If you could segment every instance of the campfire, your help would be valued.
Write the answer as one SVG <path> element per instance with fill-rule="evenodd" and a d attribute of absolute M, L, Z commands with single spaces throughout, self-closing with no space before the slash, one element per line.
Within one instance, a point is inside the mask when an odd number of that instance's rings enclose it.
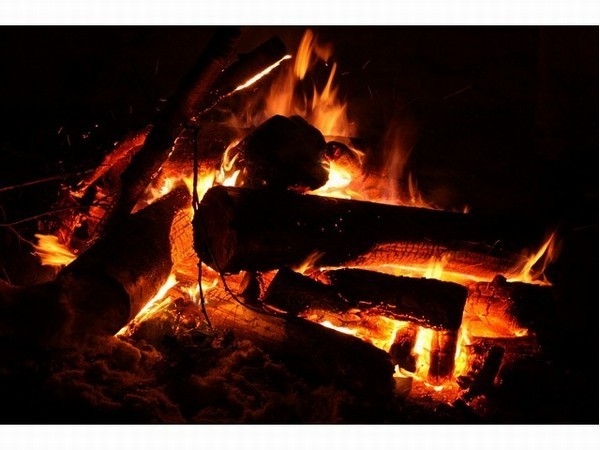
<path fill-rule="evenodd" d="M 340 420 L 355 421 L 473 421 L 508 420 L 498 409 L 506 389 L 530 361 L 546 360 L 546 346 L 552 345 L 559 319 L 554 306 L 555 288 L 545 272 L 561 253 L 561 223 L 470 210 L 470 205 L 439 206 L 426 199 L 408 165 L 411 149 L 402 124 L 391 120 L 380 147 L 357 135 L 358 123 L 347 115 L 352 98 L 342 98 L 334 45 L 308 29 L 296 49 L 289 49 L 276 35 L 249 52 L 235 56 L 241 30 L 229 28 L 218 30 L 151 124 L 133 131 L 107 150 L 102 162 L 61 187 L 53 214 L 39 219 L 33 249 L 42 266 L 55 271 L 43 281 L 20 287 L 0 280 L 3 338 L 18 340 L 61 361 L 49 378 L 55 388 L 69 372 L 87 386 L 93 372 L 103 384 L 114 371 L 131 372 L 121 389 L 133 391 L 122 404 L 159 405 L 160 415 L 133 421 L 230 421 L 218 401 L 225 383 L 242 383 L 256 403 L 279 384 L 301 385 L 307 401 L 329 401 L 323 390 L 332 389 L 362 399 Z M 93 420 L 115 420 L 107 411 L 118 411 L 117 420 L 128 421 L 127 412 L 112 404 Z M 241 421 L 277 420 L 277 405 L 267 416 L 238 416 Z M 156 394 L 157 379 L 170 372 L 169 390 Z M 332 417 L 307 415 L 282 420 L 328 422 Z M 190 391 L 176 386 L 178 376 L 194 387 Z M 240 378 L 253 375 L 261 381 L 251 386 Z"/>

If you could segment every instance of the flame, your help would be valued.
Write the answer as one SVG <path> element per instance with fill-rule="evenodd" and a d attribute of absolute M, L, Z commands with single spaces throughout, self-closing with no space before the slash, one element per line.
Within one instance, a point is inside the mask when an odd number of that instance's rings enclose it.
<path fill-rule="evenodd" d="M 324 254 L 323 252 L 315 251 L 310 254 L 302 263 L 297 266 L 291 269 L 297 272 L 304 275 L 307 271 L 315 266 L 318 261 Z"/>
<path fill-rule="evenodd" d="M 34 236 L 38 239 L 37 244 L 32 244 L 35 250 L 34 253 L 40 260 L 42 265 L 61 267 L 67 265 L 78 257 L 65 245 L 61 243 L 58 237 L 52 235 L 36 234 Z"/>
<path fill-rule="evenodd" d="M 551 285 L 545 276 L 545 271 L 550 263 L 556 260 L 559 252 L 559 248 L 557 242 L 557 231 L 554 231 L 540 247 L 537 252 L 533 253 L 525 262 L 522 266 L 518 266 L 510 272 L 518 274 L 507 276 L 507 281 L 519 281 L 532 284 Z"/>
<path fill-rule="evenodd" d="M 115 336 L 121 336 L 126 334 L 138 324 L 147 320 L 170 303 L 171 299 L 167 294 L 171 288 L 178 284 L 175 274 L 171 273 L 163 285 L 159 289 L 157 292 L 146 304 L 131 321 L 117 332 Z"/>

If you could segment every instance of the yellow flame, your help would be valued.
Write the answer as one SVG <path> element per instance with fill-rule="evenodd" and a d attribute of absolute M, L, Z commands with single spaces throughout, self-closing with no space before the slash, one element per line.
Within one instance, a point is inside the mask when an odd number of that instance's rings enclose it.
<path fill-rule="evenodd" d="M 178 282 L 175 274 L 171 273 L 163 285 L 159 289 L 157 292 L 146 304 L 131 321 L 117 332 L 115 336 L 120 336 L 125 334 L 136 325 L 147 320 L 167 305 L 171 301 L 171 297 L 166 295 Z"/>
<path fill-rule="evenodd" d="M 323 252 L 315 251 L 310 254 L 302 263 L 297 266 L 292 268 L 295 272 L 302 274 L 307 273 L 305 272 L 315 266 L 318 261 L 324 254 Z"/>
<path fill-rule="evenodd" d="M 35 249 L 34 253 L 40 260 L 43 266 L 44 265 L 59 267 L 67 265 L 78 257 L 65 245 L 60 242 L 58 237 L 52 235 L 36 234 L 34 235 L 37 239 L 37 243 L 32 245 Z"/>
<path fill-rule="evenodd" d="M 512 282 L 517 281 L 533 284 L 549 285 L 551 284 L 545 277 L 544 273 L 548 265 L 555 260 L 558 254 L 558 246 L 556 240 L 557 233 L 555 230 L 535 253 L 531 255 L 521 267 L 517 266 L 512 272 L 517 272 L 517 275 L 511 276 L 507 276 L 507 280 Z M 539 264 L 542 267 L 536 268 Z"/>

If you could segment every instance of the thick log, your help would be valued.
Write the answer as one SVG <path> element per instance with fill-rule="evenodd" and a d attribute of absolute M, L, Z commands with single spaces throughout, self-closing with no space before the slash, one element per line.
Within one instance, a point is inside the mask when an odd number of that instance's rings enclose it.
<path fill-rule="evenodd" d="M 130 212 L 141 197 L 149 183 L 157 174 L 161 166 L 168 157 L 175 140 L 194 116 L 204 98 L 209 92 L 215 81 L 232 58 L 234 53 L 235 46 L 240 35 L 240 29 L 236 27 L 227 27 L 218 30 L 212 38 L 189 73 L 182 80 L 178 88 L 170 98 L 166 106 L 159 114 L 154 122 L 152 129 L 145 140 L 143 148 L 135 154 L 130 164 L 122 175 L 122 190 L 114 213 L 117 220 Z"/>
<path fill-rule="evenodd" d="M 306 377 L 318 383 L 334 384 L 356 392 L 368 393 L 377 397 L 391 398 L 393 387 L 393 368 L 389 354 L 353 336 L 344 334 L 300 318 L 276 316 L 233 302 L 228 294 L 220 286 L 207 293 L 207 311 L 215 328 L 232 331 L 237 338 L 250 340 L 274 358 L 283 362 L 289 367 Z"/>
<path fill-rule="evenodd" d="M 0 286 L 0 308 L 3 312 L 1 328 L 2 334 L 26 339 L 38 345 L 51 346 L 68 346 L 82 343 L 96 336 L 114 334 L 134 317 L 166 281 L 177 255 L 172 256 L 171 247 L 173 222 L 180 210 L 191 203 L 191 199 L 186 187 L 180 187 L 134 215 L 97 242 L 59 273 L 56 279 L 44 285 L 25 287 Z M 11 322 L 10 317 L 19 319 Z"/>
<path fill-rule="evenodd" d="M 529 331 L 540 334 L 550 333 L 557 325 L 556 311 L 554 301 L 554 292 L 552 286 L 535 285 L 521 282 L 508 282 L 503 276 L 497 276 L 490 282 L 479 282 L 468 285 L 469 295 L 465 307 L 465 313 L 463 319 L 472 336 L 489 337 L 513 337 L 517 335 L 522 335 Z"/>
<path fill-rule="evenodd" d="M 298 116 L 285 117 L 277 114 L 264 122 L 248 135 L 229 152 L 229 160 L 235 159 L 233 170 L 239 167 L 241 171 L 237 178 L 236 185 L 251 188 L 292 189 L 299 191 L 305 191 L 315 189 L 326 183 L 329 174 L 323 165 L 323 160 L 326 143 L 320 131 Z"/>
<path fill-rule="evenodd" d="M 323 253 L 318 266 L 338 266 L 354 261 L 359 266 L 361 256 L 374 254 L 381 246 L 394 245 L 393 258 L 377 263 L 411 264 L 418 263 L 425 264 L 433 258 L 441 258 L 485 275 L 490 279 L 503 268 L 512 267 L 526 259 L 527 247 L 537 246 L 538 241 L 527 224 L 496 220 L 485 220 L 465 214 L 331 198 L 286 192 L 226 187 L 214 187 L 207 192 L 194 219 L 196 250 L 204 261 L 217 270 L 227 273 L 235 273 L 241 270 L 260 271 L 282 267 L 299 265 L 315 252 Z M 372 257 L 368 259 L 370 264 L 375 262 Z"/>

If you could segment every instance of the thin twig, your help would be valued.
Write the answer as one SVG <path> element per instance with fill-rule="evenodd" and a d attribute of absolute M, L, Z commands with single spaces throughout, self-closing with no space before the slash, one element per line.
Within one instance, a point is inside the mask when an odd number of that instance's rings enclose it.
<path fill-rule="evenodd" d="M 0 193 L 8 191 L 27 187 L 48 182 L 53 181 L 60 180 L 64 180 L 69 178 L 78 177 L 84 175 L 93 171 L 95 169 L 89 169 L 82 172 L 66 174 L 55 175 L 43 178 L 22 183 L 10 186 L 0 187 Z"/>
<path fill-rule="evenodd" d="M 5 227 L 9 228 L 14 226 L 44 217 L 50 215 L 66 211 L 72 210 L 89 208 L 91 206 L 95 206 L 102 207 L 102 204 L 95 204 L 93 203 L 89 205 L 72 206 L 49 211 L 33 216 L 9 223 L 0 223 L 0 227 Z"/>

